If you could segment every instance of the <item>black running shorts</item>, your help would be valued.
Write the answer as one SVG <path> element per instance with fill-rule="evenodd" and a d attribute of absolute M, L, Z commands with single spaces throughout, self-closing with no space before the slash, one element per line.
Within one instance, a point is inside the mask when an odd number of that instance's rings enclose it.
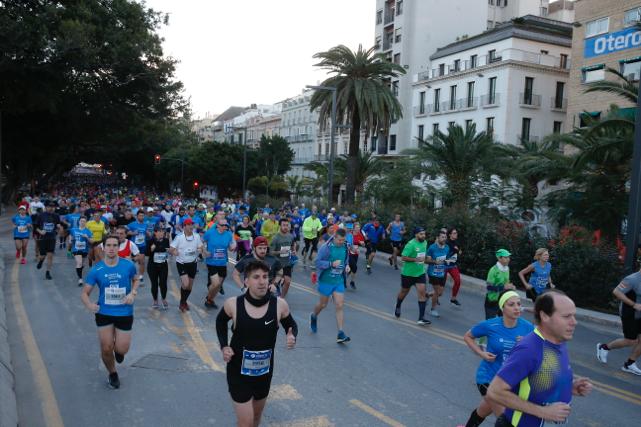
<path fill-rule="evenodd" d="M 635 319 L 633 315 L 631 316 L 622 316 L 621 319 L 622 323 L 622 327 L 624 338 L 631 340 L 636 340 L 641 334 L 641 319 Z"/>
<path fill-rule="evenodd" d="M 418 284 L 422 284 L 425 285 L 426 283 L 426 278 L 424 273 L 423 275 L 419 276 L 416 277 L 412 276 L 401 275 L 401 287 L 404 289 L 409 289 L 413 286 Z"/>
<path fill-rule="evenodd" d="M 176 262 L 176 264 L 179 277 L 180 276 L 186 275 L 190 278 L 195 278 L 197 271 L 197 262 L 187 263 L 182 263 Z"/>
<path fill-rule="evenodd" d="M 133 315 L 129 316 L 113 316 L 96 313 L 95 318 L 96 326 L 99 328 L 112 325 L 117 329 L 124 331 L 130 331 L 132 328 L 134 318 Z"/>
<path fill-rule="evenodd" d="M 216 275 L 220 276 L 219 277 L 224 279 L 227 275 L 227 267 L 225 266 L 217 266 L 207 265 L 208 273 L 209 277 Z"/>

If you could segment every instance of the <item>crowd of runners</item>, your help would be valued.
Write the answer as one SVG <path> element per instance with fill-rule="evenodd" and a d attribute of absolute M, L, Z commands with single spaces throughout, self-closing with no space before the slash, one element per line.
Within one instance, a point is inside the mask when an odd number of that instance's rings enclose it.
<path fill-rule="evenodd" d="M 227 365 L 227 382 L 239 426 L 258 426 L 271 385 L 276 337 L 279 322 L 287 336 L 287 348 L 295 348 L 299 328 L 286 301 L 295 267 L 299 262 L 307 272 L 301 280 L 313 282 L 320 297 L 308 319 L 311 333 L 318 332 L 318 317 L 332 300 L 337 324 L 336 343 L 345 344 L 351 340 L 344 327 L 345 289 L 357 290 L 359 265 L 365 264 L 365 274 L 372 275 L 377 251 L 389 241 L 389 269 L 400 270 L 399 289 L 393 314 L 399 319 L 403 301 L 415 287 L 419 311 L 417 325 L 427 326 L 438 317 L 448 275 L 453 282 L 448 302 L 455 308 L 463 307 L 458 296 L 462 284 L 458 262 L 465 254 L 455 226 L 431 232 L 418 225 L 408 230 L 399 214 L 385 223 L 374 213 L 364 219 L 345 211 L 293 205 L 254 207 L 242 200 L 193 200 L 110 186 L 91 185 L 70 187 L 55 193 L 23 198 L 13 219 L 16 262 L 30 265 L 28 245 L 32 242 L 36 269 L 44 269 L 44 280 L 52 280 L 53 253 L 64 250 L 74 266 L 83 304 L 95 315 L 103 363 L 109 373 L 108 383 L 111 388 L 120 388 L 116 364 L 122 363 L 130 347 L 136 295 L 148 280 L 154 310 L 168 310 L 167 291 L 168 271 L 174 267 L 180 279 L 180 301 L 177 308 L 182 312 L 190 311 L 190 304 L 203 304 L 207 309 L 218 310 L 216 329 L 224 361 Z M 470 328 L 463 338 L 471 350 L 482 359 L 475 378 L 482 400 L 465 425 L 478 426 L 493 412 L 497 417 L 497 426 L 540 426 L 544 420 L 563 424 L 569 416 L 572 395 L 586 395 L 592 389 L 588 379 L 573 377 L 565 343 L 571 339 L 576 325 L 574 302 L 553 285 L 548 251 L 543 247 L 535 252 L 533 262 L 518 272 L 518 285 L 534 303 L 534 325 L 521 317 L 521 298 L 510 276 L 510 251 L 497 247 L 495 264 L 488 269 L 484 306 L 485 320 Z M 641 355 L 641 272 L 625 277 L 612 293 L 620 300 L 624 338 L 597 344 L 597 359 L 606 364 L 609 350 L 632 346 L 632 351 L 622 370 L 640 376 L 635 360 Z M 219 307 L 230 262 L 233 283 L 243 291 L 240 296 L 227 298 Z M 204 281 L 206 289 L 190 299 L 195 279 Z M 96 287 L 99 294 L 97 299 L 90 296 Z M 231 341 L 228 336 L 230 319 L 232 323 Z"/>

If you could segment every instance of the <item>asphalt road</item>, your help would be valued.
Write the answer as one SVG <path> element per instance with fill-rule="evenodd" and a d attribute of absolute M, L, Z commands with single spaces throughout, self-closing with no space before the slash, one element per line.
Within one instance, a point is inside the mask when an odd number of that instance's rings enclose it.
<path fill-rule="evenodd" d="M 6 298 L 12 360 L 16 374 L 16 389 L 20 426 L 234 426 L 235 420 L 226 386 L 224 365 L 215 334 L 215 310 L 208 310 L 201 304 L 206 292 L 202 267 L 191 296 L 192 310 L 186 314 L 179 313 L 175 265 L 170 270 L 170 311 L 152 310 L 149 284 L 140 289 L 136 304 L 132 349 L 119 369 L 122 386 L 118 391 L 106 387 L 106 372 L 101 362 L 93 317 L 81 304 L 73 262 L 61 251 L 56 252 L 52 281 L 44 281 L 44 270 L 36 270 L 31 246 L 27 265 L 16 263 L 8 222 L 0 219 L 0 244 L 6 265 L 3 286 Z M 453 426 L 463 424 L 480 399 L 473 380 L 479 359 L 468 350 L 461 338 L 465 331 L 483 318 L 482 295 L 465 289 L 460 297 L 461 310 L 445 304 L 440 309 L 442 317 L 426 328 L 415 325 L 418 309 L 414 292 L 405 301 L 401 320 L 394 319 L 392 312 L 400 281 L 398 272 L 378 262 L 371 276 L 360 274 L 357 290 L 346 292 L 346 331 L 353 340 L 346 345 L 335 344 L 336 329 L 332 304 L 320 315 L 318 335 L 310 332 L 307 318 L 318 297 L 309 280 L 309 272 L 297 267 L 288 300 L 300 330 L 297 349 L 286 351 L 283 332 L 278 340 L 272 390 L 262 424 L 268 426 L 396 426 Z M 611 352 L 609 365 L 599 365 L 594 356 L 595 343 L 617 337 L 620 331 L 582 322 L 578 327 L 570 348 L 574 373 L 591 378 L 597 387 L 590 396 L 573 400 L 570 426 L 637 426 L 641 417 L 641 378 L 619 371 L 627 351 Z M 228 296 L 239 294 L 229 276 L 225 288 Z"/>

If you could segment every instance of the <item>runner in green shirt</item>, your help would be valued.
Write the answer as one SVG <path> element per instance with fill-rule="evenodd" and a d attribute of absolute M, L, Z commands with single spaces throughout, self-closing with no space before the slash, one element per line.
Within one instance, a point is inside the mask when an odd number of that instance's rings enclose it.
<path fill-rule="evenodd" d="M 413 231 L 415 237 L 406 244 L 401 254 L 403 263 L 401 274 L 401 288 L 397 298 L 395 311 L 395 315 L 398 319 L 401 314 L 401 304 L 409 292 L 411 287 L 415 285 L 417 290 L 419 310 L 419 318 L 417 322 L 420 325 L 427 325 L 432 322 L 424 318 L 427 298 L 426 291 L 425 258 L 426 259 L 427 246 L 425 229 L 422 227 L 415 227 Z"/>
<path fill-rule="evenodd" d="M 494 318 L 498 316 L 499 307 L 498 305 L 499 295 L 503 290 L 515 288 L 509 279 L 509 265 L 511 253 L 505 249 L 500 249 L 496 251 L 497 262 L 488 272 L 486 283 L 487 291 L 484 304 L 486 319 Z"/>

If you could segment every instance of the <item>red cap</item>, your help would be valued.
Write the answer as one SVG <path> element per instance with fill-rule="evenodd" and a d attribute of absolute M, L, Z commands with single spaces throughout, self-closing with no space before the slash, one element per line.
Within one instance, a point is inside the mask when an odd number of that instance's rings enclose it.
<path fill-rule="evenodd" d="M 194 223 L 192 219 L 188 218 L 183 221 L 183 225 L 193 225 L 193 223 Z"/>
<path fill-rule="evenodd" d="M 266 238 L 262 236 L 258 236 L 260 237 L 255 238 L 253 242 L 253 246 L 255 247 L 260 246 L 268 246 L 268 242 Z"/>

